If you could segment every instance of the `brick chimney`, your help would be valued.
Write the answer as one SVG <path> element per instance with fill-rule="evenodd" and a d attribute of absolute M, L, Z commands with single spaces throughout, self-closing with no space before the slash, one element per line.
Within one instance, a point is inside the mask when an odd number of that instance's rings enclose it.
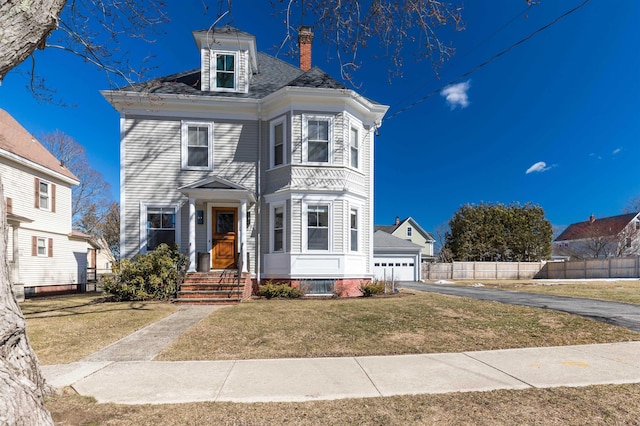
<path fill-rule="evenodd" d="M 298 31 L 298 39 L 300 55 L 300 67 L 302 71 L 309 71 L 311 68 L 311 57 L 313 34 L 311 27 L 307 26 L 301 26 Z"/>
<path fill-rule="evenodd" d="M 400 218 L 397 216 L 396 215 L 395 221 L 395 225 L 399 225 L 400 223 Z"/>

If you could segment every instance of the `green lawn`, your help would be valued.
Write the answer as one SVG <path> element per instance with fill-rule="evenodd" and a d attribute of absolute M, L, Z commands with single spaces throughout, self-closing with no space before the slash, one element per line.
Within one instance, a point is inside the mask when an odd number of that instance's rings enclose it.
<path fill-rule="evenodd" d="M 155 302 L 118 302 L 100 303 L 104 300 L 100 295 L 92 294 L 30 299 L 19 304 L 27 320 L 27 334 L 33 348 L 42 364 L 58 364 L 76 361 L 132 333 L 137 330 L 174 312 L 177 308 L 169 303 Z"/>

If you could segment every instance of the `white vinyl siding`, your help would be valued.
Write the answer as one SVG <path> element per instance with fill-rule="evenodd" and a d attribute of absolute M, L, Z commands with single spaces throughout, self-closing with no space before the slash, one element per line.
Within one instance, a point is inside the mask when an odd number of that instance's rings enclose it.
<path fill-rule="evenodd" d="M 72 230 L 71 210 L 72 206 L 71 185 L 51 175 L 48 175 L 7 159 L 0 159 L 0 170 L 5 196 L 11 199 L 12 214 L 30 219 L 32 222 L 22 222 L 19 227 L 9 229 L 10 234 L 8 241 L 9 260 L 20 267 L 14 276 L 16 282 L 29 287 L 36 287 L 48 285 L 66 285 L 86 282 L 86 257 L 87 243 L 70 240 L 68 236 Z M 55 186 L 55 211 L 47 210 L 36 207 L 35 180 L 47 182 L 50 190 Z M 41 240 L 41 246 L 47 254 L 33 256 L 33 237 Z M 17 256 L 14 256 L 13 245 L 17 245 Z M 53 249 L 49 258 L 49 240 Z"/>

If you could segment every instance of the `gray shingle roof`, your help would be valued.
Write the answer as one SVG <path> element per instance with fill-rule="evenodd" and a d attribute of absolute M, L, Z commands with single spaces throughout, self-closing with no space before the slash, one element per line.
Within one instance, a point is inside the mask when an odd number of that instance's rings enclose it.
<path fill-rule="evenodd" d="M 379 230 L 374 233 L 374 250 L 389 250 L 412 251 L 419 251 L 423 248 L 421 246 L 394 236 L 383 231 Z"/>
<path fill-rule="evenodd" d="M 318 88 L 344 89 L 347 88 L 316 66 L 306 72 L 286 62 L 265 53 L 258 52 L 258 72 L 253 75 L 248 93 L 201 91 L 200 68 L 150 80 L 116 89 L 120 91 L 131 91 L 158 94 L 176 94 L 257 99 L 261 99 L 286 86 Z"/>

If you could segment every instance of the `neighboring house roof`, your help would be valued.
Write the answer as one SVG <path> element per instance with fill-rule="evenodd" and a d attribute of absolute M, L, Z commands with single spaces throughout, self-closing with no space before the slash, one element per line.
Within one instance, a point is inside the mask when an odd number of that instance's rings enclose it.
<path fill-rule="evenodd" d="M 101 247 L 97 243 L 93 238 L 93 237 L 89 235 L 76 230 L 71 230 L 73 231 L 69 234 L 69 238 L 72 239 L 76 240 L 85 241 L 93 247 L 97 249 Z"/>
<path fill-rule="evenodd" d="M 0 109 L 0 155 L 10 158 L 16 156 L 30 163 L 47 169 L 54 174 L 58 174 L 74 181 L 74 185 L 79 182 L 78 178 L 65 167 L 42 145 L 5 110 Z"/>
<path fill-rule="evenodd" d="M 412 227 L 423 235 L 424 238 L 428 241 L 435 242 L 435 238 L 428 232 L 423 229 L 411 216 L 407 218 L 402 220 L 398 220 L 396 224 L 386 226 L 384 225 L 376 225 L 375 228 L 376 231 L 380 230 L 385 232 L 389 234 L 393 234 L 397 229 L 407 222 L 409 222 Z"/>
<path fill-rule="evenodd" d="M 374 251 L 378 251 L 382 252 L 391 251 L 414 252 L 421 252 L 422 246 L 394 236 L 382 230 L 377 230 L 374 234 Z"/>
<path fill-rule="evenodd" d="M 620 215 L 598 219 L 596 219 L 592 216 L 589 220 L 569 225 L 554 241 L 565 241 L 585 239 L 590 238 L 594 236 L 594 230 L 596 230 L 599 236 L 613 236 L 617 235 L 635 218 L 640 214 L 639 212 Z"/>

